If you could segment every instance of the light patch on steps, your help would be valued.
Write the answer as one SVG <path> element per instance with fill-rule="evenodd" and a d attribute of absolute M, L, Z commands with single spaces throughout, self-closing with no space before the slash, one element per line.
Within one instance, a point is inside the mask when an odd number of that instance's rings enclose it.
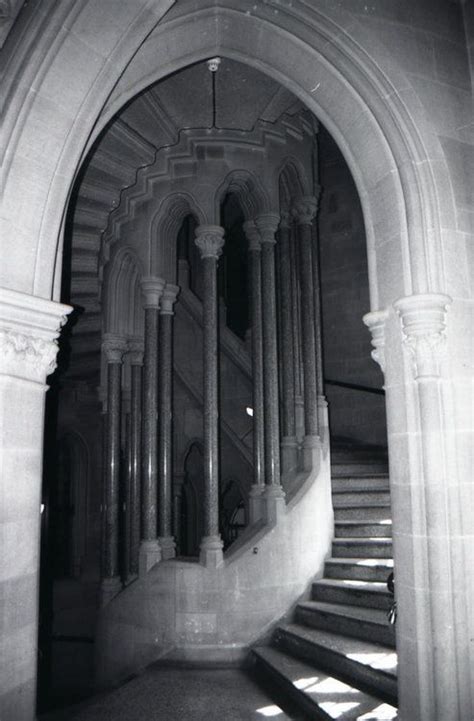
<path fill-rule="evenodd" d="M 384 559 L 374 558 L 372 559 L 363 559 L 356 561 L 356 565 L 363 566 L 368 566 L 372 567 L 373 566 L 384 565 L 389 568 L 393 567 L 393 559 Z"/>
<path fill-rule="evenodd" d="M 319 681 L 319 677 L 307 677 L 309 678 L 304 678 L 298 679 L 292 683 L 299 690 L 304 690 L 313 685 Z"/>
<path fill-rule="evenodd" d="M 278 706 L 274 705 L 269 705 L 271 706 L 262 707 L 256 710 L 256 713 L 260 714 L 265 717 L 275 717 L 284 713 Z"/>
<path fill-rule="evenodd" d="M 397 709 L 389 704 L 381 704 L 381 705 L 369 712 L 357 718 L 357 721 L 388 721 L 397 718 Z"/>
<path fill-rule="evenodd" d="M 369 666 L 374 669 L 383 670 L 394 669 L 397 665 L 397 654 L 392 652 L 370 653 L 365 653 L 353 653 L 347 654 L 347 658 Z"/>
<path fill-rule="evenodd" d="M 360 580 L 342 579 L 342 583 L 346 585 L 353 586 L 366 586 L 370 588 L 384 588 L 386 584 L 382 582 L 366 581 Z"/>
<path fill-rule="evenodd" d="M 343 682 L 337 679 L 332 677 L 328 677 L 323 681 L 317 683 L 306 690 L 309 692 L 317 691 L 323 693 L 354 693 L 354 688 Z"/>
<path fill-rule="evenodd" d="M 323 702 L 319 704 L 320 708 L 324 711 L 334 719 L 340 718 L 344 714 L 360 705 L 358 702 Z"/>

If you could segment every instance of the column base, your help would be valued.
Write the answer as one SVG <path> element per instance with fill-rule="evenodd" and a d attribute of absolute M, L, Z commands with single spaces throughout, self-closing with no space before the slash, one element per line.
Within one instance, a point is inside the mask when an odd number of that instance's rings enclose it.
<path fill-rule="evenodd" d="M 281 449 L 281 457 L 282 473 L 286 476 L 294 474 L 297 470 L 298 464 L 298 441 L 296 436 L 284 436 L 281 441 L 280 447 Z"/>
<path fill-rule="evenodd" d="M 261 519 L 263 515 L 262 495 L 264 491 L 264 486 L 260 484 L 253 484 L 250 490 L 249 495 L 249 520 L 251 525 Z"/>
<path fill-rule="evenodd" d="M 142 541 L 139 553 L 139 578 L 145 578 L 151 568 L 161 561 L 162 557 L 161 552 L 161 548 L 157 539 Z"/>
<path fill-rule="evenodd" d="M 305 435 L 303 442 L 303 463 L 304 471 L 308 472 L 314 468 L 319 466 L 319 458 L 321 446 L 321 441 L 319 435 Z"/>
<path fill-rule="evenodd" d="M 268 523 L 276 523 L 281 516 L 286 512 L 285 493 L 281 485 L 272 485 L 274 484 L 266 486 L 262 498 L 265 510 L 265 518 Z"/>
<path fill-rule="evenodd" d="M 161 550 L 162 560 L 168 560 L 176 557 L 176 546 L 175 541 L 173 536 L 168 536 L 164 537 L 159 537 L 158 539 Z"/>
<path fill-rule="evenodd" d="M 203 538 L 200 545 L 200 563 L 206 567 L 211 568 L 216 568 L 222 564 L 224 560 L 223 549 L 223 543 L 219 534 L 214 536 L 208 536 Z"/>
<path fill-rule="evenodd" d="M 113 577 L 107 577 L 101 580 L 99 595 L 99 604 L 101 608 L 105 607 L 107 605 L 119 594 L 122 589 L 122 584 L 121 580 L 119 576 L 115 576 Z"/>

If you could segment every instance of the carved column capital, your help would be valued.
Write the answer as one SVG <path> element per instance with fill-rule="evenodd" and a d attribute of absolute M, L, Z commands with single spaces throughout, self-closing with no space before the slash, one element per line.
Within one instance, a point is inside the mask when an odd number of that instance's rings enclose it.
<path fill-rule="evenodd" d="M 106 359 L 107 363 L 121 363 L 123 356 L 128 350 L 128 345 L 126 339 L 114 333 L 106 333 L 103 335 L 102 346 L 102 351 Z"/>
<path fill-rule="evenodd" d="M 143 299 L 143 308 L 159 308 L 161 296 L 166 285 L 166 281 L 161 278 L 150 276 L 141 279 L 141 287 Z"/>
<path fill-rule="evenodd" d="M 64 324 L 72 308 L 52 301 L 11 290 L 0 289 L 0 374 L 9 375 L 44 384 L 46 377 L 56 369 L 56 357 L 58 349 L 57 339 L 61 328 Z"/>
<path fill-rule="evenodd" d="M 318 204 L 319 192 L 317 196 L 304 196 L 294 202 L 292 209 L 292 213 L 299 225 L 311 225 L 311 224 L 317 213 L 318 209 Z"/>
<path fill-rule="evenodd" d="M 449 296 L 442 294 L 421 294 L 401 298 L 393 304 L 400 318 L 404 339 L 404 343 L 413 355 L 415 379 L 440 376 L 440 363 L 446 338 L 446 323 L 447 309 L 452 300 Z"/>
<path fill-rule="evenodd" d="M 291 229 L 292 223 L 292 215 L 288 209 L 281 211 L 279 227 L 280 229 L 284 229 L 288 230 Z"/>
<path fill-rule="evenodd" d="M 249 220 L 244 223 L 243 227 L 246 237 L 248 241 L 248 249 L 251 251 L 261 251 L 260 234 L 254 220 Z"/>
<path fill-rule="evenodd" d="M 217 260 L 222 253 L 222 249 L 224 245 L 224 230 L 221 226 L 215 225 L 201 225 L 196 228 L 196 234 L 195 243 L 201 252 L 201 259 L 209 257 Z"/>
<path fill-rule="evenodd" d="M 280 220 L 280 215 L 277 213 L 268 213 L 258 216 L 255 220 L 255 224 L 260 235 L 260 243 L 268 243 L 275 244 L 276 242 L 275 236 Z"/>
<path fill-rule="evenodd" d="M 130 339 L 127 344 L 127 352 L 129 359 L 131 365 L 137 365 L 141 366 L 143 364 L 144 346 L 144 341 L 135 339 Z"/>
<path fill-rule="evenodd" d="M 160 313 L 162 315 L 173 315 L 174 313 L 173 307 L 179 293 L 180 287 L 176 285 L 167 284 L 164 290 L 161 298 Z"/>
<path fill-rule="evenodd" d="M 383 373 L 385 373 L 385 324 L 389 314 L 388 310 L 379 310 L 368 313 L 362 317 L 363 322 L 369 329 L 371 333 L 373 350 L 371 352 L 371 357 L 380 367 Z"/>

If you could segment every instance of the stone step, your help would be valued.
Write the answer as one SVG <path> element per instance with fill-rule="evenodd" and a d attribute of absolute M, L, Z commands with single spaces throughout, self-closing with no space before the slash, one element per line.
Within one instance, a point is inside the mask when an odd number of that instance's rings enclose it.
<path fill-rule="evenodd" d="M 253 649 L 253 658 L 257 675 L 286 695 L 311 719 L 326 721 L 336 719 L 343 721 L 377 721 L 381 718 L 388 719 L 396 719 L 397 709 L 389 704 L 381 704 L 380 700 L 343 681 L 320 670 L 275 648 L 267 647 Z"/>
<path fill-rule="evenodd" d="M 386 583 L 387 579 L 393 568 L 393 560 L 390 558 L 383 559 L 373 558 L 368 559 L 364 558 L 341 557 L 339 558 L 330 558 L 325 562 L 324 577 L 330 579 L 342 579 L 368 581 L 376 581 Z"/>
<path fill-rule="evenodd" d="M 365 490 L 361 491 L 344 491 L 332 494 L 333 508 L 354 507 L 352 506 L 363 507 L 367 506 L 371 507 L 378 506 L 390 507 L 390 495 L 389 491 L 373 490 Z"/>
<path fill-rule="evenodd" d="M 377 462 L 367 462 L 361 461 L 360 463 L 348 462 L 333 462 L 331 464 L 331 473 L 332 477 L 349 476 L 359 476 L 379 474 L 385 474 L 388 472 L 387 463 L 383 461 Z"/>
<path fill-rule="evenodd" d="M 334 509 L 335 521 L 344 520 L 357 520 L 362 522 L 367 521 L 379 521 L 391 520 L 391 508 L 389 503 L 385 505 L 377 505 L 373 506 L 364 504 L 363 505 L 343 506 L 333 505 Z"/>
<path fill-rule="evenodd" d="M 396 653 L 389 647 L 353 638 L 345 637 L 326 631 L 297 624 L 288 624 L 277 627 L 275 634 L 275 643 L 279 649 L 334 675 L 344 681 L 378 697 L 382 700 L 392 704 L 397 704 Z"/>
<path fill-rule="evenodd" d="M 313 583 L 312 588 L 312 596 L 313 600 L 327 603 L 342 604 L 363 607 L 371 609 L 380 609 L 386 612 L 390 607 L 392 603 L 393 597 L 389 592 L 385 582 L 364 581 L 345 579 L 327 579 L 323 578 Z"/>
<path fill-rule="evenodd" d="M 386 611 L 339 604 L 324 603 L 316 601 L 309 601 L 299 604 L 296 609 L 295 616 L 296 622 L 306 626 L 334 633 L 343 636 L 379 644 L 393 648 L 395 647 L 395 635 L 393 626 L 388 624 Z"/>
<path fill-rule="evenodd" d="M 337 558 L 350 556 L 360 558 L 392 558 L 392 540 L 388 538 L 345 538 L 337 538 L 333 540 L 332 547 L 332 556 Z"/>
<path fill-rule="evenodd" d="M 358 537 L 362 538 L 367 537 L 379 537 L 392 538 L 392 523 L 387 521 L 382 523 L 372 522 L 366 522 L 355 520 L 340 520 L 335 523 L 335 538 Z"/>
<path fill-rule="evenodd" d="M 351 476 L 332 477 L 332 492 L 337 493 L 350 491 L 381 490 L 389 491 L 389 478 L 388 474 L 372 474 L 374 475 L 360 476 L 349 475 Z"/>

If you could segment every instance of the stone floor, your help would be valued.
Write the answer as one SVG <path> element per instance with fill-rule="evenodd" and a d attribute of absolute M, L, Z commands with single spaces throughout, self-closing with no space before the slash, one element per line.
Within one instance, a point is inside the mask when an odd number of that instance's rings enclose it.
<path fill-rule="evenodd" d="M 79 705 L 40 716 L 40 721 L 119 721 L 123 720 L 144 721 L 264 721 L 267 717 L 276 721 L 297 720 L 296 716 L 287 716 L 243 670 L 198 670 L 164 669 L 155 667 L 149 669 L 142 675 L 130 681 L 120 688 L 87 701 Z"/>

